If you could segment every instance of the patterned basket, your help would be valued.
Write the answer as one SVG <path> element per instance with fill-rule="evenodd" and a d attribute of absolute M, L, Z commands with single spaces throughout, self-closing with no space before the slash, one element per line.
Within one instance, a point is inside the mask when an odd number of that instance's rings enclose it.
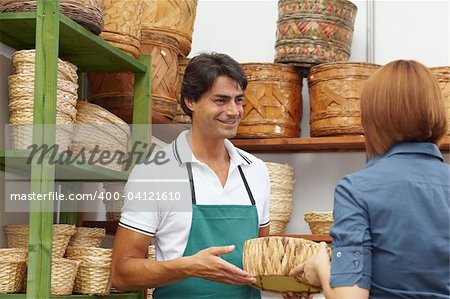
<path fill-rule="evenodd" d="M 104 28 L 100 36 L 104 39 L 128 54 L 135 57 L 139 56 L 141 21 L 143 0 L 103 0 L 103 10 Z"/>
<path fill-rule="evenodd" d="M 68 247 L 66 253 L 67 258 L 73 260 L 77 260 L 81 262 L 80 266 L 75 279 L 74 288 L 74 292 L 83 294 L 96 295 L 107 295 L 110 293 L 111 283 L 111 277 L 110 273 L 112 253 L 112 249 L 108 249 L 87 247 Z"/>
<path fill-rule="evenodd" d="M 62 258 L 67 247 L 71 237 L 75 232 L 75 225 L 58 224 L 54 224 L 53 227 L 52 250 L 52 258 Z M 9 248 L 23 248 L 28 250 L 29 229 L 29 225 L 5 225 L 5 231 L 7 238 L 7 243 Z"/>
<path fill-rule="evenodd" d="M 379 65 L 367 63 L 354 63 L 339 62 L 335 63 L 326 63 L 311 68 L 308 78 L 310 97 L 311 114 L 310 123 L 312 137 L 329 136 L 356 135 L 362 135 L 363 133 L 361 122 L 360 99 L 363 82 L 371 75 L 381 67 Z"/>
<path fill-rule="evenodd" d="M 302 77 L 297 71 L 295 67 L 289 65 L 268 63 L 247 63 L 242 66 L 247 75 L 248 85 L 245 94 L 244 109 L 244 113 L 237 132 L 237 137 L 244 138 L 260 138 L 283 137 L 299 137 L 302 101 L 301 88 L 302 90 Z"/>
<path fill-rule="evenodd" d="M 179 41 L 179 47 L 181 52 L 185 57 L 189 54 L 191 47 L 193 28 L 196 16 L 197 0 L 183 0 L 171 1 L 149 0 L 144 0 L 144 3 L 142 19 L 142 31 L 143 35 L 142 39 L 145 39 L 146 33 L 158 33 L 170 36 Z"/>
<path fill-rule="evenodd" d="M 26 277 L 26 259 L 14 257 L 7 257 L 5 256 L 0 258 L 0 294 L 13 293 L 19 292 L 23 289 L 24 281 Z"/>
<path fill-rule="evenodd" d="M 105 236 L 106 230 L 103 228 L 78 227 L 77 227 L 76 232 L 72 237 L 70 241 L 69 246 L 76 247 L 100 247 L 101 244 Z"/>
<path fill-rule="evenodd" d="M 436 67 L 430 68 L 430 70 L 434 75 L 438 81 L 441 89 L 444 102 L 447 108 L 448 126 L 448 135 L 450 135 L 450 66 L 446 66 L 444 67 Z"/>
<path fill-rule="evenodd" d="M 329 231 L 333 223 L 333 213 L 331 212 L 308 212 L 310 213 L 305 213 L 304 218 L 304 219 L 308 224 L 313 235 L 314 234 L 329 234 Z"/>
<path fill-rule="evenodd" d="M 57 258 L 52 260 L 51 276 L 51 295 L 71 295 L 73 290 L 75 278 L 80 264 L 80 261 L 65 259 L 61 258 Z"/>
<path fill-rule="evenodd" d="M 191 118 L 187 115 L 186 115 L 182 109 L 180 104 L 181 98 L 181 89 L 184 76 L 185 70 L 187 66 L 190 61 L 190 58 L 185 58 L 181 56 L 179 56 L 178 62 L 178 66 L 177 91 L 176 99 L 177 101 L 177 105 L 174 119 L 173 120 L 178 123 L 191 123 Z"/>
<path fill-rule="evenodd" d="M 97 105 L 89 103 L 85 101 L 79 101 L 77 104 L 77 117 L 71 144 L 69 148 L 78 154 L 81 150 L 88 151 L 97 148 L 96 155 L 93 161 L 98 161 L 103 152 L 108 151 L 114 158 L 101 166 L 118 171 L 122 171 L 124 165 L 120 160 L 119 151 L 122 152 L 122 160 L 127 158 L 131 133 L 128 125 L 115 115 Z"/>
<path fill-rule="evenodd" d="M 320 291 L 319 287 L 312 286 L 302 282 L 300 277 L 296 278 L 289 276 L 290 271 L 296 266 L 303 262 L 316 253 L 319 248 L 318 244 L 304 239 L 283 237 L 265 237 L 261 238 L 247 240 L 244 245 L 243 254 L 243 269 L 256 278 L 257 282 L 252 286 L 261 290 L 280 293 L 281 292 L 305 292 L 316 293 Z"/>
<path fill-rule="evenodd" d="M 354 23 L 356 17 L 357 7 L 349 1 L 345 0 L 307 0 L 303 1 L 297 0 L 280 0 L 278 3 L 278 23 L 276 35 L 276 51 L 275 62 L 290 63 L 307 68 L 324 62 L 347 61 L 350 55 Z"/>
<path fill-rule="evenodd" d="M 270 179 L 271 188 L 269 212 L 270 214 L 270 234 L 280 234 L 284 233 L 285 229 L 291 218 L 292 212 L 292 192 L 294 188 L 295 179 L 294 176 L 294 170 L 291 165 L 267 162 L 265 164 L 268 170 Z"/>
<path fill-rule="evenodd" d="M 103 27 L 102 6 L 102 0 L 60 0 L 60 11 L 65 15 L 81 25 L 90 31 L 97 35 L 101 32 Z M 0 0 L 0 12 L 25 12 L 36 11 L 37 4 L 36 0 Z"/>
<path fill-rule="evenodd" d="M 121 210 L 124 204 L 124 196 L 123 198 L 124 192 L 125 183 L 103 183 L 104 188 L 106 192 L 111 194 L 111 198 L 114 199 L 116 198 L 115 194 L 118 193 L 118 200 L 104 200 L 103 202 L 105 206 L 106 216 L 106 221 L 119 221 L 121 216 Z"/>

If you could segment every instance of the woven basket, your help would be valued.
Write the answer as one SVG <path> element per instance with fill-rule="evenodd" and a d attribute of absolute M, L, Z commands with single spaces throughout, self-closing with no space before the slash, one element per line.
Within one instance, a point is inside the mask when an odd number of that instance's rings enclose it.
<path fill-rule="evenodd" d="M 308 212 L 310 213 L 306 213 L 305 212 L 304 219 L 308 224 L 313 235 L 314 234 L 329 234 L 329 231 L 333 223 L 333 213 L 331 212 Z"/>
<path fill-rule="evenodd" d="M 72 237 L 70 241 L 69 246 L 76 247 L 100 247 L 106 232 L 104 228 L 77 227 L 76 232 Z"/>
<path fill-rule="evenodd" d="M 75 232 L 75 225 L 57 224 L 53 224 L 52 252 L 52 258 L 62 258 L 67 247 L 71 237 Z M 28 225 L 5 225 L 5 231 L 7 238 L 7 243 L 9 248 L 23 248 L 28 250 L 29 229 Z"/>
<path fill-rule="evenodd" d="M 144 3 L 142 19 L 142 30 L 143 36 L 148 33 L 158 33 L 168 35 L 179 41 L 179 47 L 181 52 L 184 56 L 188 55 L 191 49 L 192 37 L 193 30 L 196 14 L 197 0 L 171 0 L 167 1 L 153 0 L 144 0 Z"/>
<path fill-rule="evenodd" d="M 80 264 L 80 261 L 65 259 L 61 258 L 52 259 L 51 278 L 51 295 L 71 295 L 73 290 L 75 278 Z"/>
<path fill-rule="evenodd" d="M 11 258 L 19 260 L 26 260 L 28 255 L 28 251 L 26 250 L 29 248 L 22 248 L 16 247 L 18 248 L 0 248 L 0 260 Z"/>
<path fill-rule="evenodd" d="M 326 62 L 347 61 L 350 55 L 354 24 L 356 16 L 357 8 L 354 4 L 346 0 L 325 0 L 321 1 L 313 0 L 280 0 L 278 3 L 278 22 L 276 36 L 276 49 L 275 62 L 289 63 L 308 68 L 314 65 Z"/>
<path fill-rule="evenodd" d="M 179 56 L 178 63 L 178 67 L 177 88 L 176 87 L 177 93 L 176 97 L 177 101 L 177 105 L 174 118 L 173 120 L 178 123 L 191 123 L 191 118 L 187 115 L 186 115 L 182 109 L 180 104 L 181 98 L 181 89 L 185 71 L 186 68 L 191 59 L 189 58 L 185 58 L 181 56 Z"/>
<path fill-rule="evenodd" d="M 176 89 L 178 62 L 178 58 L 177 41 L 170 37 L 154 34 L 147 34 L 147 40 L 141 44 L 141 54 L 148 54 L 152 55 L 151 91 L 152 97 L 152 110 L 173 119 L 176 108 Z M 119 117 L 127 123 L 132 123 L 134 76 L 131 72 L 124 72 L 122 73 L 91 73 L 88 75 L 89 97 L 89 101 L 105 108 Z M 153 38 L 150 42 L 149 38 Z"/>
<path fill-rule="evenodd" d="M 67 258 L 73 260 L 77 260 L 81 262 L 80 266 L 75 279 L 74 288 L 74 292 L 83 294 L 96 295 L 108 295 L 111 287 L 111 278 L 110 271 L 111 265 L 112 249 L 108 249 L 88 247 L 68 247 L 66 253 Z"/>
<path fill-rule="evenodd" d="M 444 67 L 436 67 L 430 68 L 430 70 L 434 75 L 438 81 L 441 89 L 444 102 L 447 108 L 448 126 L 448 135 L 450 135 L 450 66 L 446 66 Z"/>
<path fill-rule="evenodd" d="M 367 63 L 354 63 L 339 62 L 322 64 L 312 68 L 308 76 L 308 83 L 309 87 L 311 112 L 310 124 L 312 137 L 329 136 L 356 135 L 362 135 L 363 133 L 361 122 L 360 99 L 363 82 L 371 75 L 381 67 L 379 65 Z"/>
<path fill-rule="evenodd" d="M 266 162 L 265 164 L 268 170 L 269 174 L 271 189 L 269 211 L 271 217 L 270 230 L 270 234 L 283 234 L 287 225 L 291 219 L 292 211 L 292 192 L 294 188 L 295 179 L 294 176 L 294 171 L 293 167 L 289 165 L 270 162 Z"/>
<path fill-rule="evenodd" d="M 60 0 L 60 11 L 65 15 L 81 25 L 90 31 L 97 35 L 101 32 L 103 27 L 102 8 L 102 0 Z M 0 0 L 0 12 L 25 12 L 36 11 L 37 4 L 36 1 L 25 0 Z"/>
<path fill-rule="evenodd" d="M 111 194 L 111 200 L 104 200 L 103 202 L 105 206 L 106 216 L 106 221 L 119 221 L 121 216 L 121 210 L 124 204 L 124 196 L 123 198 L 124 192 L 125 183 L 103 183 L 104 188 L 106 192 Z M 118 198 L 115 195 L 117 192 L 119 200 L 114 200 L 114 198 Z"/>
<path fill-rule="evenodd" d="M 155 247 L 154 245 L 150 245 L 148 251 L 148 259 L 155 260 L 156 260 L 156 252 Z M 152 295 L 154 291 L 154 288 L 150 288 L 152 289 L 147 289 L 147 299 L 152 299 L 153 297 Z"/>
<path fill-rule="evenodd" d="M 143 0 L 103 0 L 103 10 L 104 28 L 100 36 L 126 53 L 135 57 L 139 56 L 141 21 Z"/>
<path fill-rule="evenodd" d="M 75 153 L 79 153 L 82 149 L 86 150 L 98 149 L 95 160 L 102 155 L 102 152 L 107 151 L 111 152 L 111 157 L 119 151 L 125 154 L 122 158 L 126 160 L 128 151 L 131 132 L 129 126 L 118 117 L 97 105 L 91 104 L 85 101 L 79 101 L 77 105 L 77 117 L 70 148 Z M 118 154 L 113 161 L 102 166 L 119 171 L 123 170 L 123 165 L 119 160 Z"/>
<path fill-rule="evenodd" d="M 316 253 L 319 248 L 318 244 L 304 239 L 283 237 L 265 237 L 261 238 L 247 240 L 244 245 L 243 252 L 243 269 L 256 278 L 257 282 L 252 286 L 261 290 L 279 293 L 284 292 L 305 292 L 316 293 L 320 291 L 319 287 L 309 285 L 296 278 L 289 276 L 290 271 Z"/>
<path fill-rule="evenodd" d="M 2 257 L 0 260 L 0 294 L 13 293 L 19 292 L 23 289 L 24 281 L 26 277 L 26 259 L 19 259 L 16 257 Z"/>
<path fill-rule="evenodd" d="M 269 63 L 249 63 L 242 66 L 247 75 L 248 85 L 245 93 L 244 108 L 244 114 L 237 131 L 237 137 L 244 138 L 296 137 L 299 137 L 302 101 L 301 91 L 302 87 L 302 77 L 293 66 Z"/>

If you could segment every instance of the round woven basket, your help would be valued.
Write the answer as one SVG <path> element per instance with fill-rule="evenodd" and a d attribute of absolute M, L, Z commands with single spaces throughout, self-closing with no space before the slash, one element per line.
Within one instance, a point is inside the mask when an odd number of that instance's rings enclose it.
<path fill-rule="evenodd" d="M 363 135 L 361 121 L 360 100 L 362 87 L 365 80 L 381 67 L 379 65 L 367 63 L 345 62 L 338 62 L 336 63 L 325 63 L 311 68 L 308 78 L 311 112 L 310 125 L 312 137 L 329 136 L 356 135 Z"/>
<path fill-rule="evenodd" d="M 52 250 L 52 258 L 62 258 L 67 247 L 71 237 L 75 232 L 75 225 L 58 224 L 54 224 L 53 227 Z M 5 225 L 5 231 L 7 238 L 7 243 L 9 248 L 23 248 L 28 250 L 29 229 L 29 225 Z"/>
<path fill-rule="evenodd" d="M 127 158 L 131 132 L 129 126 L 119 118 L 113 114 L 97 105 L 89 103 L 85 101 L 79 101 L 77 105 L 77 117 L 72 138 L 72 142 L 70 148 L 74 153 L 78 153 L 82 150 L 87 151 L 97 148 L 98 150 L 94 161 L 97 161 L 104 151 L 109 151 L 112 159 L 115 155 L 115 159 L 109 161 L 101 166 L 120 171 L 123 169 L 123 164 L 119 159 L 118 151 L 122 152 L 123 159 Z"/>
<path fill-rule="evenodd" d="M 314 234 L 329 234 L 329 231 L 333 223 L 333 213 L 331 212 L 308 212 L 310 213 L 305 213 L 304 218 L 304 219 L 308 224 L 313 235 Z"/>
<path fill-rule="evenodd" d="M 26 259 L 22 258 L 3 256 L 5 257 L 0 258 L 0 294 L 15 293 L 19 292 L 23 289 L 24 281 L 26 277 Z"/>
<path fill-rule="evenodd" d="M 112 249 L 108 249 L 88 247 L 68 247 L 66 253 L 67 258 L 73 260 L 77 260 L 81 262 L 79 269 L 76 276 L 73 290 L 77 293 L 93 295 L 107 295 L 110 293 L 111 283 L 111 277 L 110 273 L 112 253 Z"/>
<path fill-rule="evenodd" d="M 102 0 L 60 0 L 60 11 L 65 15 L 81 25 L 90 31 L 97 35 L 101 32 L 103 27 L 102 6 Z M 27 12 L 36 11 L 37 5 L 36 0 L 0 0 L 0 12 Z"/>
<path fill-rule="evenodd" d="M 318 244 L 304 239 L 283 237 L 262 237 L 264 238 L 250 239 L 245 242 L 243 250 L 243 269 L 256 278 L 257 282 L 252 286 L 261 290 L 279 293 L 284 292 L 305 292 L 316 293 L 320 291 L 320 287 L 312 286 L 301 281 L 301 278 L 295 278 L 289 275 L 290 271 L 316 253 L 319 248 Z"/>
<path fill-rule="evenodd" d="M 139 56 L 141 21 L 143 0 L 103 0 L 103 10 L 104 28 L 100 36 L 126 53 L 135 57 Z"/>
<path fill-rule="evenodd" d="M 177 99 L 177 105 L 174 118 L 173 120 L 178 123 L 191 123 L 191 118 L 187 115 L 186 115 L 182 109 L 180 104 L 181 98 L 181 89 L 185 71 L 186 68 L 191 59 L 189 58 L 185 58 L 181 56 L 179 56 L 178 63 L 178 69 L 177 86 L 176 91 L 177 89 L 176 101 Z"/>
<path fill-rule="evenodd" d="M 124 204 L 124 191 L 125 183 L 103 183 L 104 188 L 106 192 L 111 194 L 111 200 L 104 200 L 103 202 L 105 206 L 106 216 L 106 221 L 119 221 L 121 216 L 121 210 Z M 118 198 L 118 200 L 113 200 L 114 198 Z M 119 194 L 117 195 L 114 194 Z"/>
<path fill-rule="evenodd" d="M 434 75 L 438 81 L 442 92 L 443 99 L 447 109 L 448 124 L 448 135 L 450 135 L 450 66 L 445 66 L 443 67 L 436 67 L 430 68 L 430 70 Z"/>
<path fill-rule="evenodd" d="M 27 252 L 28 247 L 27 249 L 18 247 L 16 248 L 0 248 L 0 260 L 8 258 L 12 258 L 20 260 L 26 260 L 28 255 L 28 250 Z"/>
<path fill-rule="evenodd" d="M 248 85 L 245 93 L 244 108 L 244 114 L 237 131 L 237 137 L 242 138 L 259 138 L 282 137 L 299 137 L 300 133 L 300 125 L 302 102 L 302 97 L 301 93 L 302 85 L 302 77 L 295 67 L 290 65 L 267 63 L 247 63 L 242 66 L 247 75 Z"/>
<path fill-rule="evenodd" d="M 71 295 L 73 290 L 75 278 L 81 261 L 72 260 L 61 258 L 52 259 L 51 282 L 51 295 Z"/>
<path fill-rule="evenodd" d="M 299 1 L 301 0 L 280 0 L 278 3 L 278 17 L 276 37 L 276 49 L 275 62 L 290 63 L 306 68 L 325 62 L 347 61 L 350 55 L 354 24 L 356 16 L 357 8 L 354 4 L 346 0 L 325 0 L 321 1 L 311 0 Z"/>
<path fill-rule="evenodd" d="M 270 216 L 270 234 L 283 234 L 287 225 L 291 219 L 292 211 L 292 192 L 294 188 L 295 179 L 294 176 L 294 171 L 293 167 L 287 164 L 284 164 L 269 162 L 264 163 L 268 169 L 271 189 L 269 210 Z"/>
<path fill-rule="evenodd" d="M 147 33 L 158 33 L 171 36 L 172 37 L 179 41 L 179 47 L 181 52 L 184 56 L 188 55 L 191 49 L 192 37 L 193 30 L 196 14 L 197 0 L 159 1 L 161 0 L 144 0 L 144 4 L 142 18 L 142 27 L 141 31 L 143 35 L 142 39 L 144 40 Z"/>
<path fill-rule="evenodd" d="M 70 241 L 69 246 L 76 247 L 100 247 L 103 240 L 106 232 L 104 228 L 76 227 L 76 233 L 72 237 Z"/>

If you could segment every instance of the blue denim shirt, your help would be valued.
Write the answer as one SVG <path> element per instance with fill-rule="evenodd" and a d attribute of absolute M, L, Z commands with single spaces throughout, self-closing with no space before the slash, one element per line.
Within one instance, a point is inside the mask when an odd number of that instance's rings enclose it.
<path fill-rule="evenodd" d="M 438 148 L 432 143 L 403 143 L 395 146 L 384 155 L 371 159 L 363 170 L 345 177 L 338 182 L 335 192 L 334 213 L 334 223 L 330 232 L 333 242 L 333 251 L 330 283 L 332 287 L 357 285 L 370 290 L 370 298 L 375 299 L 407 298 L 436 299 L 450 299 L 450 165 L 443 162 L 443 158 Z"/>

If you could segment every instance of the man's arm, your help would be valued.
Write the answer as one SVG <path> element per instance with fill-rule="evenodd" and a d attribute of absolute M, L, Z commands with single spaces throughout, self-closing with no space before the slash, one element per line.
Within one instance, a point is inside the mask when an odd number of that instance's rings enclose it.
<path fill-rule="evenodd" d="M 194 255 L 175 259 L 167 261 L 156 261 L 145 259 L 145 255 L 151 241 L 151 237 L 135 232 L 119 226 L 115 238 L 113 255 L 112 260 L 112 284 L 120 291 L 143 289 L 150 287 L 158 287 L 175 282 L 188 277 L 199 277 L 214 281 L 235 285 L 256 283 L 255 279 L 246 272 L 220 258 L 220 255 L 227 254 L 234 250 L 234 246 L 212 247 L 203 250 Z"/>

